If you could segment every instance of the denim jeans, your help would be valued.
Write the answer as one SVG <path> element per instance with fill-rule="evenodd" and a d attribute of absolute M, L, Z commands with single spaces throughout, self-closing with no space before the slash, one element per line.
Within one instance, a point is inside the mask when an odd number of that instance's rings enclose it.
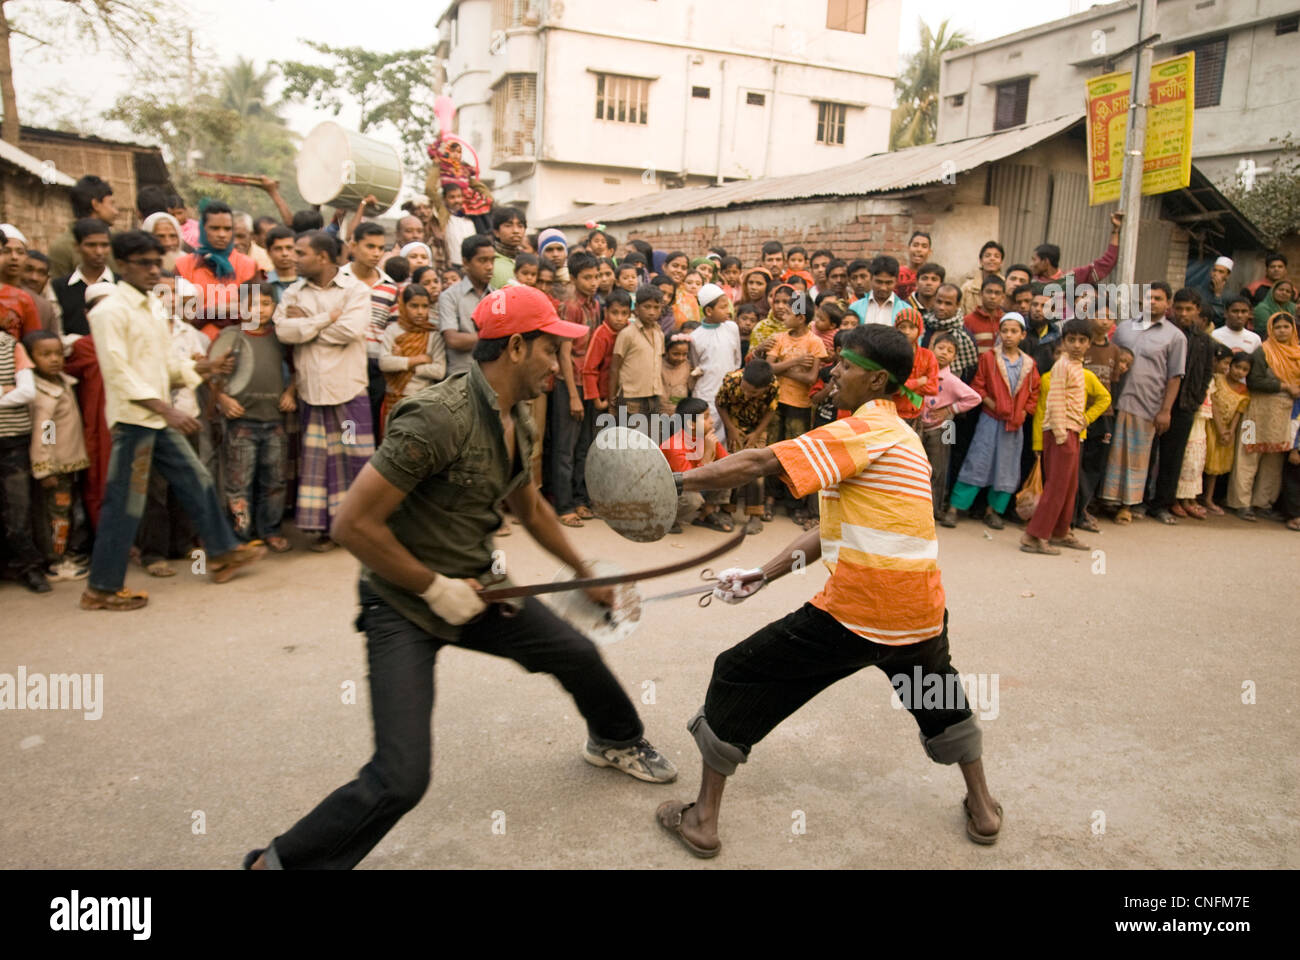
<path fill-rule="evenodd" d="M 275 839 L 267 854 L 268 863 L 288 869 L 350 869 L 360 862 L 398 821 L 419 802 L 430 783 L 435 660 L 440 648 L 449 642 L 431 637 L 396 611 L 363 583 L 360 588 L 361 612 L 356 625 L 366 632 L 375 753 L 353 781 L 335 790 L 288 831 Z M 644 728 L 631 701 L 600 656 L 594 644 L 532 597 L 511 617 L 494 605 L 479 619 L 463 627 L 457 646 L 513 659 L 529 671 L 551 673 L 569 693 L 586 721 L 589 739 L 601 747 L 628 747 L 640 740 Z"/>
<path fill-rule="evenodd" d="M 145 508 L 151 471 L 155 466 L 165 478 L 193 523 L 209 557 L 219 556 L 236 548 L 238 543 L 226 519 L 211 477 L 184 436 L 172 428 L 157 429 L 119 422 L 112 427 L 112 444 L 104 497 L 92 558 L 89 586 L 95 590 L 115 592 L 123 588 L 132 543 Z"/>
<path fill-rule="evenodd" d="M 228 422 L 226 427 L 224 493 L 236 536 L 242 541 L 279 536 L 285 506 L 287 446 L 286 436 L 282 420 L 258 421 L 239 419 Z"/>

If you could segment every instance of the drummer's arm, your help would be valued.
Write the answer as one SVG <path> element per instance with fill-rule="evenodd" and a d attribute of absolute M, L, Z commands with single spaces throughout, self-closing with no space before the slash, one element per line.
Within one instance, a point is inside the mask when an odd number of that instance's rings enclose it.
<path fill-rule="evenodd" d="M 742 487 L 756 478 L 779 475 L 783 470 L 780 461 L 770 447 L 743 450 L 685 472 L 682 477 L 682 491 L 722 490 Z"/>
<path fill-rule="evenodd" d="M 293 213 L 289 206 L 280 193 L 278 180 L 263 175 L 261 185 L 275 205 L 284 225 L 292 227 Z"/>
<path fill-rule="evenodd" d="M 543 548 L 574 570 L 578 577 L 586 577 L 591 575 L 585 562 L 568 540 L 552 506 L 540 496 L 536 487 L 531 482 L 527 482 L 506 497 L 505 501 L 511 513 Z"/>

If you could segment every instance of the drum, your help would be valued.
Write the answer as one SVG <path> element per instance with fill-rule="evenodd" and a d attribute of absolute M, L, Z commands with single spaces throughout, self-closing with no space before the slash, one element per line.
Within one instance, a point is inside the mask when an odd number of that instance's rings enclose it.
<path fill-rule="evenodd" d="M 401 160 L 396 150 L 387 144 L 346 129 L 334 122 L 326 121 L 316 126 L 303 140 L 296 160 L 297 180 L 300 194 L 308 203 L 329 205 L 338 209 L 352 210 L 357 208 L 366 195 L 373 194 L 380 205 L 363 211 L 368 216 L 378 215 L 392 206 L 400 191 L 402 183 Z"/>
<path fill-rule="evenodd" d="M 222 387 L 222 391 L 233 396 L 242 392 L 251 383 L 254 367 L 254 358 L 251 351 L 247 349 L 242 336 L 242 330 L 239 325 L 223 328 L 209 348 L 208 356 L 211 361 L 218 361 L 233 350 L 235 354 L 235 365 Z"/>

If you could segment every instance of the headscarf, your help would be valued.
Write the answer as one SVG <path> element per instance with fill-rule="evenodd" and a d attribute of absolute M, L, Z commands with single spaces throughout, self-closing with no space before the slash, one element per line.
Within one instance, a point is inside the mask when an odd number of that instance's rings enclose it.
<path fill-rule="evenodd" d="M 1268 336 L 1261 346 L 1270 370 L 1276 378 L 1289 388 L 1300 388 L 1300 343 L 1295 330 L 1296 320 L 1294 316 L 1283 311 L 1278 311 L 1268 318 L 1267 325 Z M 1273 333 L 1273 327 L 1280 317 L 1284 317 L 1290 321 L 1293 331 L 1290 343 L 1282 344 L 1275 340 Z"/>
<path fill-rule="evenodd" d="M 421 241 L 412 241 L 403 246 L 399 252 L 399 255 L 404 257 L 408 256 L 410 252 L 418 248 L 422 248 L 428 257 L 430 266 L 433 262 L 432 251 L 428 244 Z"/>
<path fill-rule="evenodd" d="M 158 211 L 145 218 L 141 225 L 141 230 L 152 234 L 154 226 L 159 222 L 164 221 L 170 222 L 176 232 L 178 241 L 182 241 L 181 228 L 180 224 L 175 217 L 165 211 Z"/>
<path fill-rule="evenodd" d="M 668 251 L 652 250 L 652 271 L 655 275 L 664 274 L 664 265 L 667 259 Z"/>
<path fill-rule="evenodd" d="M 1262 327 L 1266 330 L 1273 316 L 1280 312 L 1295 316 L 1297 288 L 1294 282 L 1288 279 L 1278 280 L 1278 284 L 1285 282 L 1292 288 L 1293 292 L 1292 300 L 1286 304 L 1279 304 L 1274 298 L 1274 291 L 1277 284 L 1270 288 L 1264 298 L 1254 309 L 1256 328 Z"/>
<path fill-rule="evenodd" d="M 199 226 L 198 241 L 195 253 L 198 264 L 206 263 L 218 280 L 235 276 L 235 270 L 229 258 L 234 251 L 234 236 L 232 231 L 230 243 L 225 249 L 217 249 L 209 244 L 206 232 L 205 212 L 210 202 L 210 198 L 204 198 L 200 205 L 198 219 Z"/>
<path fill-rule="evenodd" d="M 695 270 L 702 265 L 709 265 L 711 269 L 711 275 L 716 273 L 719 265 L 707 256 L 705 257 L 699 257 L 689 260 L 688 270 Z"/>
<path fill-rule="evenodd" d="M 802 271 L 788 271 L 784 278 L 787 282 L 793 276 L 799 277 L 804 281 L 805 291 L 811 291 L 816 284 L 811 272 L 800 270 Z"/>
<path fill-rule="evenodd" d="M 0 225 L 0 231 L 6 238 L 17 239 L 26 247 L 30 245 L 25 235 L 14 226 L 8 223 L 4 223 Z"/>

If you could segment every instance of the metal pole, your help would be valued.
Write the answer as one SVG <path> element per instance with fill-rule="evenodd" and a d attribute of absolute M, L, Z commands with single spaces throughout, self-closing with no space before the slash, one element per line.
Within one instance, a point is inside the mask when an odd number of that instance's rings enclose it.
<path fill-rule="evenodd" d="M 1155 34 L 1157 0 L 1140 0 L 1138 22 L 1138 48 L 1131 85 L 1130 111 L 1127 132 L 1122 180 L 1120 209 L 1125 215 L 1121 230 L 1119 249 L 1118 280 L 1127 287 L 1135 282 L 1136 264 L 1149 90 L 1149 80 L 1153 56 L 1151 45 L 1143 41 Z M 1134 317 L 1141 308 L 1140 302 L 1129 304 L 1129 315 Z"/>

